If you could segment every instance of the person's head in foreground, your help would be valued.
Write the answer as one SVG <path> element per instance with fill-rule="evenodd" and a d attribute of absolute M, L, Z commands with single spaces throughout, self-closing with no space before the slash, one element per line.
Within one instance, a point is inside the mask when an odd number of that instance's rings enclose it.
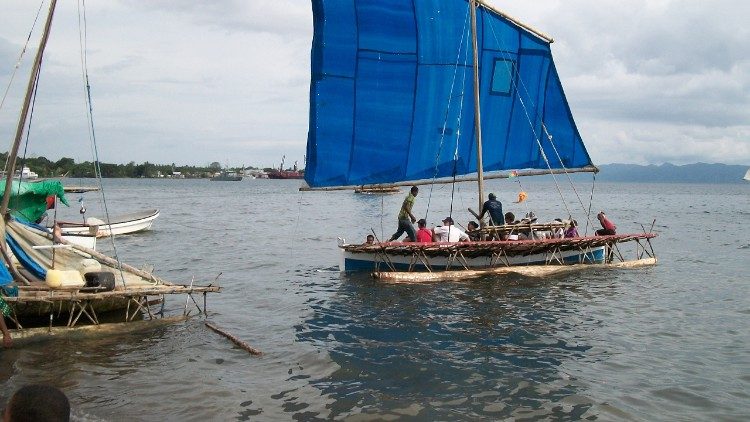
<path fill-rule="evenodd" d="M 55 387 L 44 385 L 28 385 L 17 390 L 11 398 L 8 403 L 3 414 L 3 422 L 67 422 L 70 418 L 70 404 L 65 394 Z"/>

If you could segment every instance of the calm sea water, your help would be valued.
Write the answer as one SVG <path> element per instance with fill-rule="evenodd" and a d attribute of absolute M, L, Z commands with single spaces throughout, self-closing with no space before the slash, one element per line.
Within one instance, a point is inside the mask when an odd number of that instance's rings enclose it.
<path fill-rule="evenodd" d="M 4 402 L 16 388 L 29 383 L 52 383 L 67 392 L 78 420 L 475 420 L 479 419 L 568 420 L 750 420 L 750 243 L 747 226 L 750 209 L 750 185 L 597 184 L 592 210 L 605 209 L 621 231 L 641 231 L 656 219 L 658 266 L 633 270 L 594 270 L 543 279 L 501 275 L 470 282 L 384 285 L 364 275 L 339 275 L 336 237 L 360 242 L 371 229 L 386 238 L 396 229 L 395 216 L 405 193 L 383 197 L 356 195 L 350 192 L 298 193 L 298 181 L 105 180 L 105 194 L 111 215 L 155 207 L 163 211 L 152 232 L 116 239 L 117 254 L 127 263 L 154 265 L 156 273 L 175 282 L 212 282 L 217 276 L 224 292 L 209 298 L 209 320 L 266 353 L 253 358 L 204 326 L 202 319 L 152 327 L 144 332 L 38 342 L 0 351 L 0 397 Z M 554 183 L 493 181 L 488 186 L 518 216 L 532 209 L 542 221 L 567 216 Z M 422 189 L 414 210 L 424 216 L 429 201 L 428 221 L 431 225 L 451 213 L 459 221 L 468 221 L 467 207 L 477 208 L 475 186 L 463 185 L 453 192 L 449 186 Z M 571 211 L 585 229 L 584 209 L 569 186 L 562 192 Z M 101 215 L 96 192 L 83 196 L 90 215 Z M 592 185 L 580 184 L 576 188 L 587 208 Z M 178 315 L 185 301 L 181 298 L 168 301 L 167 310 Z M 521 188 L 530 194 L 526 205 L 511 204 Z M 113 251 L 104 239 L 98 248 Z M 77 205 L 65 212 L 77 217 Z M 67 184 L 91 184 L 72 179 Z"/>

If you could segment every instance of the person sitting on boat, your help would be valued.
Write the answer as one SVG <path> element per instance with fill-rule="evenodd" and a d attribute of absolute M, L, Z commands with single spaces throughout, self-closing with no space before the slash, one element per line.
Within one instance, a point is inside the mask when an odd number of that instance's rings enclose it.
<path fill-rule="evenodd" d="M 410 241 L 414 242 L 417 240 L 416 236 L 416 232 L 412 223 L 416 222 L 417 220 L 412 213 L 412 209 L 416 199 L 419 190 L 417 186 L 412 186 L 409 194 L 402 203 L 402 206 L 398 215 L 398 227 L 397 231 L 388 241 L 395 241 L 404 233 L 406 233 Z"/>
<path fill-rule="evenodd" d="M 608 219 L 603 211 L 597 214 L 597 218 L 602 225 L 602 229 L 596 231 L 595 233 L 597 236 L 614 235 L 616 234 L 616 228 L 615 224 Z"/>
<path fill-rule="evenodd" d="M 550 238 L 556 239 L 563 238 L 564 236 L 564 228 L 562 227 L 556 227 L 551 230 L 550 234 Z M 558 218 L 554 218 L 553 224 L 557 225 L 561 225 L 563 223 L 562 219 Z"/>
<path fill-rule="evenodd" d="M 470 239 L 466 233 L 453 226 L 454 222 L 451 217 L 447 217 L 442 221 L 444 226 L 438 226 L 433 229 L 433 241 L 438 242 L 450 242 L 469 241 Z"/>
<path fill-rule="evenodd" d="M 491 225 L 500 225 L 504 220 L 503 215 L 503 211 L 501 202 L 496 199 L 496 195 L 493 193 L 488 194 L 488 200 L 483 204 L 482 209 L 478 217 L 481 220 L 487 212 L 489 213 Z"/>
<path fill-rule="evenodd" d="M 471 241 L 477 241 L 481 240 L 481 233 L 479 230 L 479 225 L 474 221 L 470 221 L 467 225 L 467 232 L 466 232 L 469 237 Z"/>
<path fill-rule="evenodd" d="M 576 220 L 571 220 L 568 227 L 565 231 L 564 236 L 566 238 L 574 238 L 579 236 L 577 230 L 577 224 Z"/>
<path fill-rule="evenodd" d="M 504 216 L 504 224 L 507 225 L 514 225 L 520 223 L 515 219 L 515 215 L 511 212 L 507 212 Z"/>
<path fill-rule="evenodd" d="M 375 241 L 374 235 L 370 234 L 369 233 L 366 237 L 366 240 L 365 245 L 373 245 Z"/>
<path fill-rule="evenodd" d="M 432 242 L 433 234 L 431 230 L 426 227 L 427 224 L 425 219 L 421 219 L 417 221 L 418 226 L 417 237 L 417 242 L 425 243 Z"/>

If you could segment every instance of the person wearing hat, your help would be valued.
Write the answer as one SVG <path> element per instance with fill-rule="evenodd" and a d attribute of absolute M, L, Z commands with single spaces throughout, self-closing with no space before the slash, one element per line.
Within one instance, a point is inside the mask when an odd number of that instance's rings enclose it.
<path fill-rule="evenodd" d="M 484 217 L 485 213 L 489 213 L 491 225 L 502 225 L 504 220 L 503 208 L 501 202 L 496 199 L 496 195 L 493 193 L 488 194 L 488 200 L 483 204 L 482 209 L 479 215 L 480 220 Z"/>
<path fill-rule="evenodd" d="M 447 217 L 442 221 L 444 226 L 438 226 L 433 229 L 433 241 L 438 242 L 450 242 L 469 241 L 470 239 L 466 233 L 459 229 L 453 226 L 454 222 L 451 217 Z"/>
<path fill-rule="evenodd" d="M 406 233 L 410 241 L 413 242 L 417 241 L 416 232 L 412 223 L 417 221 L 416 217 L 412 214 L 412 209 L 416 199 L 419 190 L 417 186 L 412 186 L 409 194 L 402 203 L 402 206 L 398 215 L 398 227 L 397 232 L 393 234 L 389 241 L 397 240 L 403 233 Z"/>

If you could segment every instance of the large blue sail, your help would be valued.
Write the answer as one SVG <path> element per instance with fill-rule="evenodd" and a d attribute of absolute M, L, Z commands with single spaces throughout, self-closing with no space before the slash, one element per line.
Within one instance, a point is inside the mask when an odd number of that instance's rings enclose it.
<path fill-rule="evenodd" d="M 388 183 L 464 175 L 477 172 L 474 116 L 470 5 L 467 0 L 313 0 L 314 29 L 310 97 L 310 113 L 305 180 L 312 187 L 342 186 Z M 575 124 L 552 59 L 549 41 L 526 29 L 492 9 L 482 6 L 477 11 L 480 81 L 480 103 L 484 170 L 581 168 L 592 164 Z"/>

